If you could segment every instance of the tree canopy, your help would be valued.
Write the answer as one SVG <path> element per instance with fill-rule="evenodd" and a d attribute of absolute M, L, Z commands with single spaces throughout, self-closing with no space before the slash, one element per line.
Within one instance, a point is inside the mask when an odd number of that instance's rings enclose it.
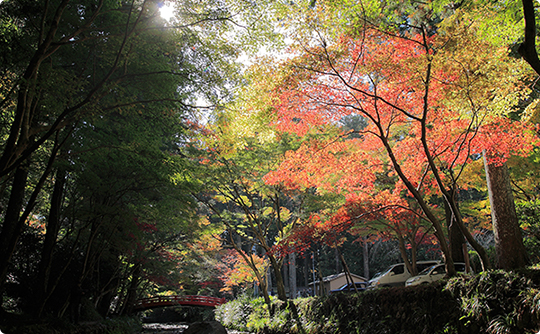
<path fill-rule="evenodd" d="M 391 240 L 413 274 L 422 248 L 437 249 L 449 275 L 456 273 L 453 264 L 477 253 L 482 271 L 496 266 L 511 270 L 537 261 L 538 221 L 538 57 L 536 49 L 536 10 L 530 0 L 503 2 L 437 0 L 423 3 L 407 1 L 319 1 L 272 2 L 192 0 L 170 1 L 175 11 L 171 20 L 160 18 L 158 1 L 79 0 L 5 0 L 0 3 L 0 214 L 0 290 L 2 315 L 20 312 L 37 317 L 66 317 L 78 322 L 82 305 L 90 303 L 100 316 L 131 313 L 138 298 L 155 294 L 235 294 L 256 282 L 267 303 L 274 285 L 280 299 L 287 300 L 286 285 L 296 291 L 296 255 L 302 262 L 306 287 L 316 271 L 322 280 L 323 250 L 331 250 L 338 267 L 349 271 L 346 258 L 355 241 L 362 245 L 365 267 L 369 262 L 368 246 Z M 481 236 L 493 232 L 497 256 L 490 258 Z"/>

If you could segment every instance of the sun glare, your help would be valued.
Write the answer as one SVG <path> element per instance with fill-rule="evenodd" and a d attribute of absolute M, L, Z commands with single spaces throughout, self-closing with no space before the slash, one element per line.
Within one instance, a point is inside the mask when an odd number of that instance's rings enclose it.
<path fill-rule="evenodd" d="M 174 15 L 174 7 L 172 6 L 173 5 L 169 3 L 167 4 L 163 4 L 163 6 L 158 10 L 160 10 L 160 14 L 162 18 L 168 21 L 172 20 L 171 19 Z"/>

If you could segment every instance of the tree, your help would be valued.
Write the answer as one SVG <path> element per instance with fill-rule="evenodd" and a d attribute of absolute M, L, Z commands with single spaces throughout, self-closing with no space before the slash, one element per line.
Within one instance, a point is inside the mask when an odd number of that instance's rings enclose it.
<path fill-rule="evenodd" d="M 484 155 L 488 189 L 491 207 L 492 223 L 495 236 L 495 240 L 497 255 L 498 267 L 506 270 L 510 270 L 525 267 L 529 262 L 528 256 L 525 248 L 516 212 L 508 168 L 505 163 L 502 164 L 488 163 L 488 157 Z"/>
<path fill-rule="evenodd" d="M 494 135 L 510 133 L 512 138 L 505 137 L 511 146 L 498 146 L 503 152 L 530 152 L 527 140 L 520 140 L 521 135 L 532 135 L 524 128 L 507 131 L 504 127 L 522 126 L 495 115 L 489 110 L 499 110 L 509 106 L 507 96 L 519 96 L 519 75 L 506 81 L 507 85 L 494 94 L 489 92 L 491 74 L 481 78 L 480 73 L 490 73 L 487 69 L 475 72 L 473 68 L 479 64 L 463 62 L 468 57 L 481 55 L 494 56 L 472 50 L 466 47 L 466 38 L 454 39 L 454 31 L 448 31 L 446 36 L 428 36 L 426 29 L 419 28 L 419 34 L 399 36 L 367 25 L 352 37 L 343 37 L 333 45 L 321 38 L 319 46 L 304 46 L 300 57 L 290 62 L 289 68 L 292 74 L 283 85 L 280 104 L 276 106 L 278 119 L 275 123 L 278 129 L 306 136 L 325 131 L 342 116 L 357 112 L 372 123 L 361 133 L 365 137 L 355 145 L 340 138 L 322 141 L 288 155 L 287 160 L 280 168 L 282 175 L 278 178 L 290 184 L 292 180 L 316 182 L 326 179 L 330 170 L 335 171 L 338 160 L 340 166 L 351 166 L 340 156 L 352 148 L 356 156 L 352 165 L 362 169 L 363 181 L 338 183 L 341 188 L 343 184 L 359 184 L 354 191 L 366 193 L 362 188 L 372 183 L 374 170 L 379 164 L 371 152 L 357 157 L 361 149 L 374 147 L 372 152 L 386 151 L 388 161 L 402 183 L 400 191 L 405 191 L 416 200 L 426 219 L 432 224 L 448 265 L 452 266 L 444 231 L 429 202 L 435 188 L 449 205 L 453 216 L 468 240 L 481 255 L 484 265 L 489 267 L 486 255 L 465 227 L 455 199 L 459 177 L 474 153 L 479 154 L 485 145 L 496 147 Z M 511 59 L 501 63 L 496 56 L 482 64 L 498 61 L 496 73 L 505 66 L 513 66 Z M 307 165 L 312 166 L 306 174 L 297 171 L 307 170 Z M 359 171 L 345 175 L 359 175 Z"/>
<path fill-rule="evenodd" d="M 45 4 L 7 1 L 2 3 L 2 21 L 12 27 L 18 27 L 11 32 L 21 35 L 16 37 L 10 36 L 12 41 L 21 36 L 22 43 L 12 43 L 10 51 L 19 53 L 20 58 L 4 63 L 4 69 L 13 75 L 12 87 L 6 88 L 10 93 L 5 95 L 5 105 L 13 107 L 4 110 L 11 116 L 0 159 L 0 175 L 5 182 L 11 178 L 11 199 L 6 208 L 1 237 L 2 251 L 0 258 L 0 284 L 4 283 L 9 262 L 27 218 L 30 214 L 44 182 L 49 174 L 60 145 L 68 135 L 59 136 L 59 131 L 69 125 L 73 126 L 82 116 L 93 112 L 99 102 L 103 100 L 104 92 L 113 89 L 112 83 L 126 82 L 133 79 L 130 73 L 118 70 L 129 58 L 133 51 L 127 50 L 127 43 L 136 39 L 135 34 L 138 29 L 151 27 L 154 23 L 143 18 L 150 13 L 147 3 L 140 7 L 130 6 L 121 7 L 111 3 L 80 4 L 84 7 L 72 6 L 68 1 Z M 28 169 L 40 148 L 49 148 L 49 166 L 42 174 L 25 208 L 23 203 L 27 186 Z M 126 26 L 103 31 L 115 19 L 126 20 Z M 102 107 L 103 111 L 121 102 L 122 97 L 118 94 Z M 56 133 L 59 139 L 53 147 L 50 143 Z M 99 38 L 110 34 L 112 38 Z"/>
<path fill-rule="evenodd" d="M 186 130 L 198 109 L 194 104 L 202 99 L 209 104 L 221 103 L 229 98 L 228 87 L 235 85 L 237 67 L 234 60 L 239 54 L 237 47 L 245 44 L 252 29 L 236 30 L 236 17 L 251 24 L 257 11 L 249 1 L 206 6 L 188 1 L 177 2 L 177 15 L 173 23 L 159 19 L 157 3 L 148 1 L 126 3 L 98 1 L 75 2 L 54 0 L 45 2 L 3 1 L 0 5 L 2 74 L 0 88 L 2 114 L 0 166 L 2 223 L 0 238 L 0 290 L 3 294 L 8 272 L 17 272 L 22 267 L 12 260 L 33 248 L 29 241 L 38 245 L 43 241 L 38 237 L 19 242 L 21 237 L 40 235 L 26 224 L 34 217 L 48 217 L 43 252 L 34 255 L 41 260 L 37 270 L 45 285 L 39 287 L 37 313 L 41 313 L 55 288 L 68 279 L 66 273 L 78 275 L 69 282 L 79 286 L 88 281 L 93 284 L 91 296 L 97 304 L 106 305 L 116 293 L 123 294 L 126 300 L 136 298 L 152 269 L 138 260 L 155 256 L 156 264 L 169 257 L 170 247 L 176 247 L 191 231 L 184 223 L 192 220 L 191 198 L 183 187 L 189 185 L 194 190 L 185 149 L 189 135 Z M 58 295 L 62 305 L 49 306 L 48 310 L 57 314 L 64 312 L 70 296 Z M 268 22 L 258 15 L 252 28 L 257 29 Z M 120 287 L 120 280 L 133 276 L 130 286 Z M 157 229 L 154 241 L 147 230 L 153 226 Z M 238 40 L 223 38 L 234 30 Z M 135 256 L 133 246 L 142 247 Z"/>
<path fill-rule="evenodd" d="M 478 39 L 491 46 L 508 48 L 508 52 L 516 57 L 518 52 L 538 74 L 540 68 L 535 43 L 535 11 L 532 1 L 509 1 L 502 6 L 496 2 L 463 2 L 457 3 L 444 0 L 425 3 L 401 1 L 385 1 L 384 3 L 373 1 L 358 3 L 327 1 L 312 2 L 308 5 L 299 3 L 295 5 L 293 11 L 301 12 L 301 16 L 309 18 L 305 20 L 295 18 L 295 31 L 301 38 L 309 39 L 313 29 L 326 32 L 330 39 L 339 39 L 340 34 L 354 33 L 367 23 L 377 27 L 384 31 L 398 31 L 402 33 L 410 32 L 417 28 L 424 27 L 429 34 L 448 32 L 447 27 L 461 24 L 469 26 Z M 503 211 L 511 206 L 498 206 L 499 201 L 492 200 L 493 205 L 491 208 L 496 216 L 498 211 L 503 215 L 511 217 L 512 213 Z M 493 225 L 498 228 L 501 224 L 508 225 L 505 229 L 512 230 L 517 226 L 516 220 L 512 219 Z M 505 164 L 498 166 L 487 163 L 485 169 L 506 168 Z M 454 240 L 462 239 L 455 233 L 458 223 L 452 223 Z M 534 98 L 525 98 L 518 104 L 530 103 Z M 505 184 L 504 180 L 491 180 L 492 183 Z M 485 177 L 493 177 L 501 173 L 488 173 Z M 516 233 L 513 244 L 519 243 L 519 237 Z M 447 202 L 448 214 L 452 215 L 452 209 Z M 523 258 L 523 254 L 516 253 L 515 258 Z M 447 222 L 452 222 L 454 218 L 450 215 Z M 469 59 L 472 63 L 476 63 L 477 59 Z M 511 189 L 503 189 L 507 194 Z M 289 15 L 296 17 L 292 11 Z M 512 247 L 517 250 L 523 247 Z M 500 196 L 494 192 L 493 196 Z"/>
<path fill-rule="evenodd" d="M 214 146 L 205 154 L 199 179 L 204 181 L 205 191 L 197 195 L 198 199 L 210 209 L 217 217 L 219 222 L 227 226 L 229 242 L 251 267 L 256 275 L 265 298 L 269 301 L 264 275 L 259 270 L 253 253 L 258 253 L 257 248 L 264 252 L 258 256 L 264 255 L 268 260 L 276 278 L 277 291 L 278 299 L 287 300 L 281 267 L 284 259 L 282 254 L 273 251 L 274 239 L 282 239 L 287 231 L 295 225 L 296 218 L 288 208 L 292 205 L 286 203 L 293 200 L 280 191 L 278 187 L 265 186 L 261 181 L 261 177 L 274 162 L 279 151 L 279 143 L 259 145 L 250 138 L 246 138 L 243 142 L 245 146 L 239 149 L 228 147 L 226 141 L 220 143 L 221 146 Z M 243 240 L 241 245 L 235 241 L 236 234 Z"/>
<path fill-rule="evenodd" d="M 236 287 L 243 287 L 244 290 L 251 284 L 258 282 L 258 276 L 259 276 L 264 278 L 265 274 L 268 269 L 268 265 L 263 258 L 256 255 L 246 254 L 241 250 L 239 251 L 235 249 L 234 251 L 228 253 L 224 260 L 228 267 L 228 270 L 224 273 L 225 279 L 225 284 L 224 291 L 231 291 Z M 245 263 L 245 258 L 249 258 L 249 263 Z M 242 252 L 244 256 L 239 256 Z"/>
<path fill-rule="evenodd" d="M 496 152 L 485 151 L 484 167 L 486 174 L 492 219 L 497 251 L 497 265 L 502 268 L 508 270 L 524 267 L 528 262 L 517 218 L 515 212 L 515 207 L 509 173 L 506 161 L 490 161 L 497 156 Z M 454 20 L 458 18 L 467 22 L 472 22 L 470 17 L 477 17 L 484 15 L 486 11 L 490 11 L 489 17 L 485 19 L 479 35 L 490 43 L 507 45 L 515 42 L 512 38 L 521 28 L 514 18 L 518 9 L 517 2 L 511 2 L 506 10 L 502 13 L 499 8 L 488 5 L 483 8 L 479 8 L 474 5 L 468 8 L 469 14 L 458 12 L 447 20 Z M 529 65 L 538 73 L 538 62 L 533 34 L 535 34 L 534 19 L 534 9 L 531 1 L 522 1 L 525 21 L 524 40 L 517 48 L 518 52 Z M 498 20 L 505 15 L 511 15 L 501 26 L 507 26 L 508 36 L 497 37 L 485 26 L 494 20 Z M 527 115 L 535 104 L 534 102 L 526 108 L 522 106 L 515 106 L 526 110 L 518 111 L 514 114 L 520 114 L 527 122 Z M 531 97 L 524 99 L 526 105 L 535 99 Z"/>
<path fill-rule="evenodd" d="M 111 113 L 107 117 L 85 118 L 86 122 L 73 132 L 70 142 L 63 147 L 70 153 L 64 155 L 57 174 L 64 176 L 58 178 L 51 203 L 55 209 L 49 214 L 44 245 L 51 249 L 36 255 L 44 267 L 37 272 L 38 277 L 48 271 L 48 283 L 35 284 L 36 273 L 31 272 L 25 277 L 15 274 L 27 287 L 26 299 L 32 296 L 35 315 L 58 315 L 78 309 L 79 296 L 82 292 L 97 305 L 103 316 L 112 312 L 109 308 L 114 297 L 119 297 L 120 304 L 115 311 L 128 313 L 143 289 L 143 285 L 155 282 L 171 286 L 178 285 L 177 268 L 182 259 L 180 255 L 188 240 L 192 239 L 194 231 L 199 228 L 195 215 L 193 199 L 190 194 L 194 187 L 188 176 L 191 169 L 178 150 L 170 149 L 184 131 L 175 113 L 164 114 L 162 108 L 146 106 L 144 118 L 137 108 L 121 113 Z M 131 285 L 122 284 L 130 278 Z M 64 204 L 56 208 L 58 201 Z"/>
<path fill-rule="evenodd" d="M 236 99 L 215 115 L 213 122 L 202 129 L 200 142 L 194 142 L 194 146 L 200 150 L 201 173 L 198 177 L 204 184 L 205 190 L 197 195 L 198 199 L 208 207 L 214 216 L 213 221 L 226 225 L 228 242 L 251 268 L 268 303 L 270 300 L 267 294 L 265 273 L 257 265 L 257 255 L 267 259 L 275 277 L 278 298 L 286 301 L 285 282 L 282 271 L 285 254 L 275 251 L 275 246 L 295 227 L 303 209 L 303 192 L 283 192 L 281 187 L 268 186 L 260 179 L 273 168 L 285 150 L 298 145 L 295 138 L 286 136 L 276 137 L 273 129 L 267 126 L 271 113 L 266 102 L 272 99 L 271 95 L 261 95 L 259 90 L 269 91 L 275 83 L 272 77 L 266 76 L 261 81 L 258 73 L 267 71 L 267 67 L 255 65 L 249 68 L 244 74 L 246 84 L 240 87 Z"/>

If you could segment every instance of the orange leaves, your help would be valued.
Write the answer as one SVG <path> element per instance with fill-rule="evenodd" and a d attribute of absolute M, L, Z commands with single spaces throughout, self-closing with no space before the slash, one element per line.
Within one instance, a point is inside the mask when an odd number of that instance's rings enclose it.
<path fill-rule="evenodd" d="M 354 223 L 347 213 L 345 208 L 342 208 L 328 220 L 323 220 L 318 214 L 313 214 L 304 222 L 295 228 L 289 236 L 273 247 L 273 251 L 283 254 L 293 253 L 302 254 L 314 243 L 319 243 L 327 245 L 331 247 L 339 247 L 344 240 L 344 232 L 349 230 Z"/>
<path fill-rule="evenodd" d="M 372 184 L 375 180 L 376 165 L 372 164 L 377 160 L 370 157 L 364 150 L 359 150 L 356 141 L 343 141 L 339 140 L 321 141 L 315 140 L 301 146 L 297 151 L 288 151 L 278 169 L 267 174 L 264 179 L 267 184 L 281 184 L 290 189 L 303 189 L 315 187 L 322 191 L 341 193 L 347 193 L 353 191 L 359 191 Z"/>
<path fill-rule="evenodd" d="M 504 163 L 511 155 L 526 156 L 539 144 L 539 139 L 535 132 L 533 127 L 525 123 L 515 122 L 505 118 L 502 118 L 495 122 L 488 124 L 482 128 L 475 142 L 477 148 L 480 152 L 484 150 L 489 152 L 488 162 L 498 164 Z"/>
<path fill-rule="evenodd" d="M 224 286 L 220 291 L 231 291 L 236 286 L 245 286 L 252 283 L 257 279 L 252 269 L 237 252 L 233 250 L 230 250 L 222 259 L 227 268 L 224 274 Z M 259 272 L 264 273 L 269 265 L 263 258 L 256 255 L 252 255 L 253 260 L 256 267 L 259 268 Z"/>
<path fill-rule="evenodd" d="M 449 196 L 449 189 L 459 189 L 465 181 L 459 179 L 468 165 L 485 151 L 490 153 L 491 162 L 503 161 L 512 155 L 527 155 L 538 142 L 534 129 L 526 124 L 509 120 L 506 115 L 524 97 L 521 82 L 526 74 L 519 64 L 498 49 L 477 40 L 474 32 L 458 29 L 459 36 L 452 36 L 450 29 L 440 36 L 427 37 L 427 32 L 413 36 L 406 33 L 399 36 L 366 28 L 353 37 L 343 36 L 333 45 L 306 47 L 303 55 L 290 62 L 288 78 L 274 91 L 276 98 L 274 125 L 278 131 L 293 133 L 301 137 L 305 142 L 298 150 L 287 152 L 278 169 L 265 176 L 265 182 L 295 189 L 316 189 L 321 193 L 342 194 L 345 204 L 324 221 L 312 218 L 297 231 L 296 240 L 306 241 L 308 237 L 325 236 L 321 240 L 339 243 L 339 236 L 330 234 L 353 221 L 377 223 L 396 233 L 418 234 L 421 219 L 411 209 L 417 205 L 425 221 L 429 220 L 439 236 L 443 236 L 441 212 L 430 204 L 433 197 Z M 352 115 L 361 117 L 368 123 L 351 134 L 344 134 L 341 128 L 342 119 Z"/>
<path fill-rule="evenodd" d="M 475 47 L 463 47 L 464 55 L 449 51 L 444 38 L 419 35 L 409 37 L 395 36 L 367 29 L 363 38 L 342 37 L 337 45 L 323 49 L 319 47 L 308 50 L 304 56 L 293 63 L 292 69 L 303 74 L 290 75 L 287 85 L 276 90 L 280 95 L 276 110 L 277 119 L 274 123 L 278 131 L 294 133 L 305 138 L 335 132 L 341 118 L 353 114 L 362 115 L 369 123 L 362 131 L 362 137 L 353 141 L 345 137 L 334 136 L 329 139 L 314 139 L 297 151 L 288 154 L 278 170 L 267 176 L 267 182 L 274 184 L 280 182 L 289 187 L 299 188 L 315 187 L 329 191 L 347 192 L 365 189 L 367 184 L 375 181 L 374 174 L 380 170 L 381 161 L 385 161 L 381 154 L 385 150 L 396 169 L 398 165 L 406 179 L 416 186 L 425 187 L 427 194 L 434 189 L 432 181 L 434 170 L 428 166 L 428 157 L 433 158 L 441 172 L 466 165 L 473 154 L 479 154 L 485 149 L 496 150 L 503 159 L 511 154 L 522 154 L 530 151 L 534 142 L 532 133 L 525 125 L 510 121 L 491 111 L 511 104 L 513 100 L 503 101 L 493 93 L 493 88 L 497 63 L 505 63 L 500 52 L 481 52 L 486 46 L 469 42 Z M 518 89 L 514 79 L 505 79 L 504 93 Z M 478 62 L 478 66 L 459 62 L 472 59 Z M 448 65 L 442 57 L 450 57 L 454 62 Z"/>
<path fill-rule="evenodd" d="M 366 38 L 361 40 L 341 38 L 342 45 L 336 46 L 336 51 L 320 51 L 316 54 L 310 53 L 307 58 L 308 64 L 302 65 L 294 64 L 297 71 L 309 72 L 309 75 L 297 76 L 303 82 L 295 82 L 281 90 L 280 101 L 276 107 L 278 119 L 275 123 L 278 130 L 296 133 L 301 136 L 311 133 L 319 133 L 334 125 L 343 117 L 354 113 L 364 116 L 378 126 L 368 130 L 376 134 L 390 130 L 390 127 L 406 124 L 413 118 L 421 117 L 424 111 L 423 104 L 426 75 L 421 71 L 431 56 L 424 46 L 416 40 L 391 37 L 375 31 L 368 31 Z M 431 99 L 438 98 L 438 94 L 432 92 Z"/>
<path fill-rule="evenodd" d="M 300 136 L 304 136 L 309 133 L 318 131 L 325 128 L 327 124 L 334 122 L 338 120 L 339 113 L 333 113 L 328 110 L 322 110 L 316 106 L 312 105 L 309 97 L 301 93 L 303 89 L 299 91 L 285 92 L 280 96 L 280 102 L 277 106 L 277 119 L 274 124 L 277 130 L 281 132 L 287 132 L 294 133 Z"/>
<path fill-rule="evenodd" d="M 273 252 L 278 252 L 282 254 L 293 253 L 303 254 L 313 243 L 324 244 L 331 247 L 339 247 L 345 239 L 345 232 L 356 234 L 362 231 L 366 231 L 370 234 L 377 234 L 386 236 L 400 234 L 411 234 L 416 237 L 416 233 L 424 233 L 421 215 L 410 207 L 408 202 L 401 196 L 390 191 L 384 190 L 370 196 L 363 196 L 352 193 L 348 194 L 346 203 L 335 212 L 331 213 L 327 218 L 317 214 L 313 214 L 292 231 L 290 235 L 273 248 Z"/>

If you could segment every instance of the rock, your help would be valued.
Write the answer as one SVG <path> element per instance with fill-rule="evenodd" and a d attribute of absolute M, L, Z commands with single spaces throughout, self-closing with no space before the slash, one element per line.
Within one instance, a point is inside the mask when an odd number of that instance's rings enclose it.
<path fill-rule="evenodd" d="M 204 322 L 195 322 L 189 325 L 189 327 L 182 334 L 227 334 L 227 330 L 217 321 L 206 321 Z"/>

